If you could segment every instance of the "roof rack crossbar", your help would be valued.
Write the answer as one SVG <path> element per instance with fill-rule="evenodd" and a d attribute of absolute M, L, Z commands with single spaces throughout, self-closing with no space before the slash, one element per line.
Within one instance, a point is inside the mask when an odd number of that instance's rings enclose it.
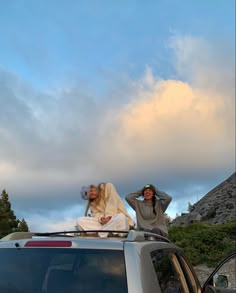
<path fill-rule="evenodd" d="M 66 231 L 52 232 L 48 232 L 36 233 L 36 236 L 54 236 L 60 235 L 65 236 L 66 234 L 78 234 L 95 233 L 103 232 L 108 233 L 124 233 L 128 234 L 130 232 L 126 230 L 118 230 L 120 231 L 114 230 L 69 230 L 71 231 Z M 68 235 L 70 236 L 72 235 Z"/>
<path fill-rule="evenodd" d="M 127 240 L 128 241 L 137 241 L 154 240 L 158 240 L 170 243 L 171 241 L 167 238 L 161 235 L 155 233 L 143 231 L 133 230 L 131 230 L 128 235 Z"/>

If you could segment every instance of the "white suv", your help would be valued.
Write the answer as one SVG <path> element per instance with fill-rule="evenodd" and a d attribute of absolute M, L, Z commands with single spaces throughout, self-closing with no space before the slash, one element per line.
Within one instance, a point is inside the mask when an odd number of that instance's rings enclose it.
<path fill-rule="evenodd" d="M 155 234 L 132 230 L 123 232 L 125 237 L 117 237 L 99 238 L 83 232 L 83 236 L 77 231 L 46 233 L 16 232 L 5 237 L 0 241 L 0 293 L 154 293 L 159 292 L 170 293 L 207 292 L 231 291 L 228 276 L 220 274 L 221 283 L 216 280 L 216 274 L 212 275 L 202 289 L 195 273 L 181 249 L 177 247 L 167 239 Z M 220 288 L 214 287 L 217 281 Z M 235 258 L 235 252 L 231 257 Z"/>

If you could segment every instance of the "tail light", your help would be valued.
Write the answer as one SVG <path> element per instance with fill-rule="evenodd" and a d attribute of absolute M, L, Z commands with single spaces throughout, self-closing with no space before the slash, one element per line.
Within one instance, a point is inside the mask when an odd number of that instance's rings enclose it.
<path fill-rule="evenodd" d="M 27 241 L 24 246 L 27 247 L 70 247 L 72 246 L 72 242 L 71 241 L 63 240 L 54 241 L 50 240 L 44 240 L 38 241 L 38 240 L 36 241 Z"/>

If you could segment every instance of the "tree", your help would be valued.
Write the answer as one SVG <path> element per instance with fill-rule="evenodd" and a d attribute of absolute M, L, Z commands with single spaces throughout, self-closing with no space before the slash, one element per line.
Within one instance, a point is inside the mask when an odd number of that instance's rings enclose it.
<path fill-rule="evenodd" d="M 23 218 L 20 222 L 16 217 L 13 210 L 11 208 L 11 203 L 10 203 L 8 194 L 4 188 L 0 197 L 0 238 L 1 238 L 13 232 L 20 231 L 28 231 L 28 227 L 26 222 Z"/>
<path fill-rule="evenodd" d="M 171 226 L 170 225 L 172 221 L 171 217 L 167 214 L 165 212 L 164 216 L 166 221 L 167 226 Z"/>
<path fill-rule="evenodd" d="M 17 228 L 18 232 L 28 232 L 29 230 L 27 223 L 24 218 L 20 221 L 19 220 L 18 230 Z"/>
<path fill-rule="evenodd" d="M 194 205 L 192 205 L 189 201 L 188 203 L 188 212 L 192 212 L 194 209 L 195 208 Z"/>

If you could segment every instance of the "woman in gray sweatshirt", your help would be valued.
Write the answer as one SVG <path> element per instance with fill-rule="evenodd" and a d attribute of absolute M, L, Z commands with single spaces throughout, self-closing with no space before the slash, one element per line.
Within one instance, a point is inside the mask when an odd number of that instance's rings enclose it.
<path fill-rule="evenodd" d="M 134 209 L 136 213 L 137 223 L 137 229 L 152 232 L 159 234 L 163 236 L 168 236 L 168 231 L 164 214 L 166 210 L 172 199 L 172 197 L 163 192 L 159 191 L 153 184 L 146 184 L 142 189 L 135 192 L 131 193 L 126 196 L 126 200 L 130 206 Z M 143 195 L 144 200 L 137 199 Z"/>

